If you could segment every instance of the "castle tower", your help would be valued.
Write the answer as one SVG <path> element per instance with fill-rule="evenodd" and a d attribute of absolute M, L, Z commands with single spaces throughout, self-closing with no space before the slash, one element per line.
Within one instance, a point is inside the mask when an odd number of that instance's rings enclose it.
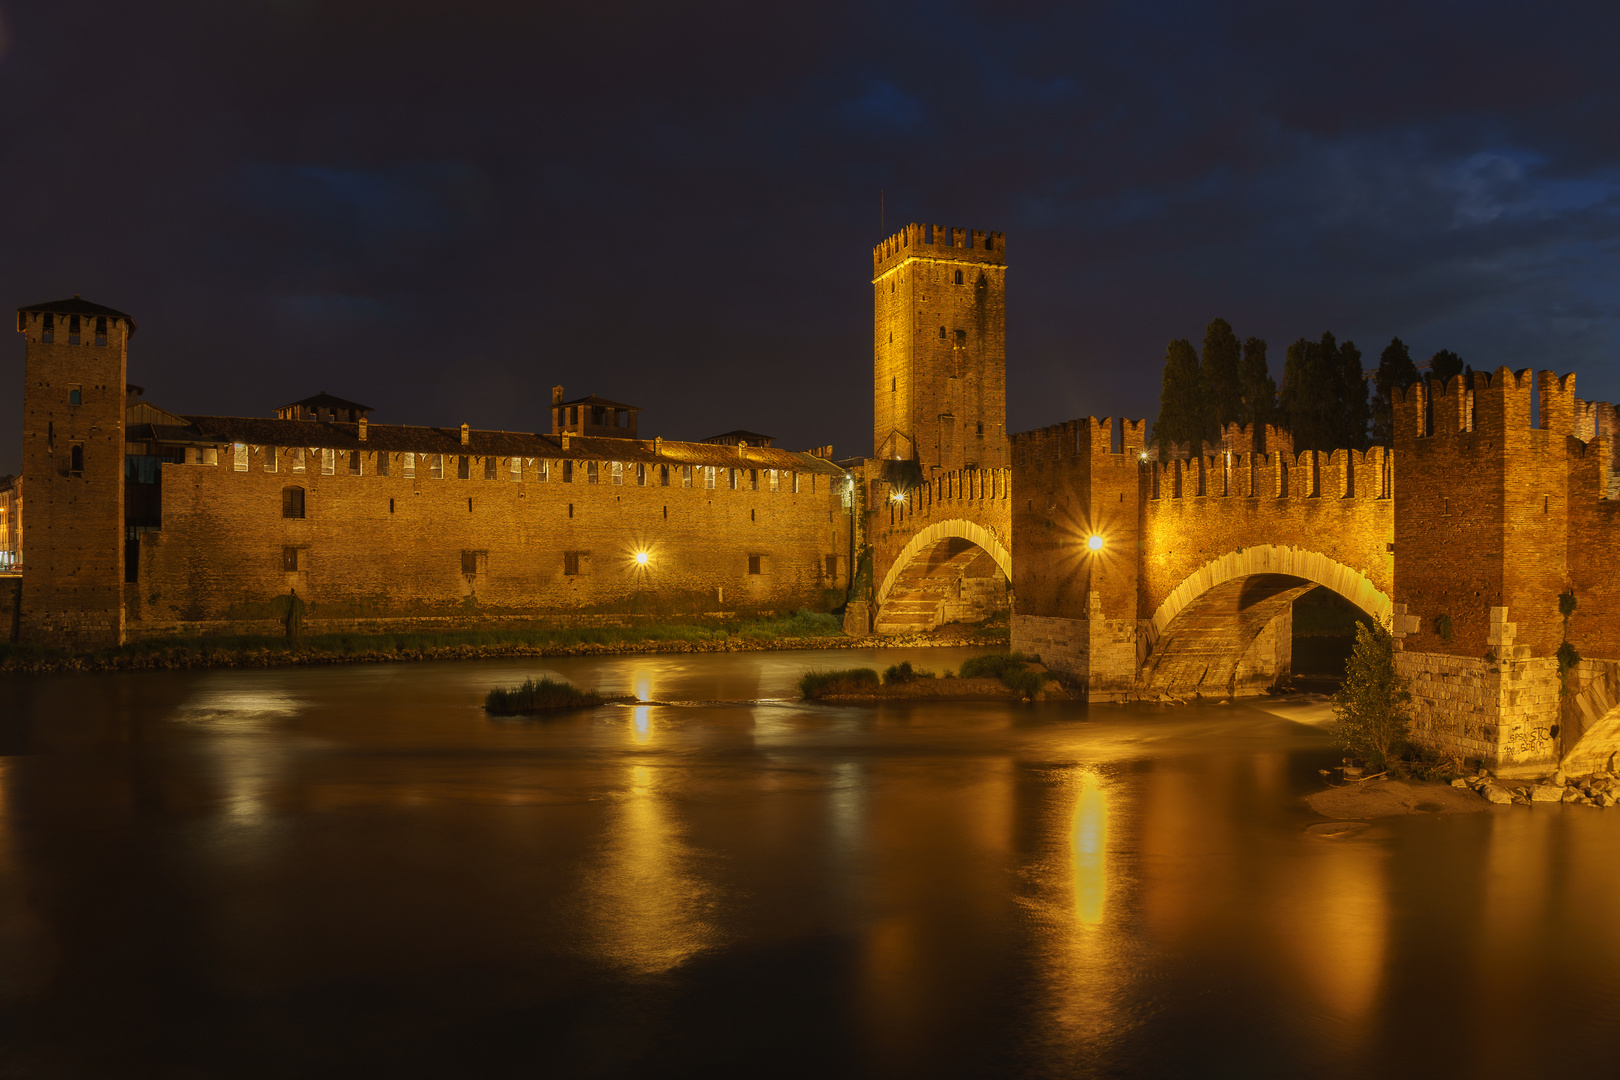
<path fill-rule="evenodd" d="M 20 640 L 31 644 L 86 650 L 122 644 L 124 624 L 123 567 L 126 346 L 136 327 L 128 315 L 75 297 L 26 307 L 18 311 L 18 331 L 25 336 L 25 380 L 22 469 L 28 500 L 20 618 Z"/>
<path fill-rule="evenodd" d="M 874 457 L 917 463 L 925 476 L 936 470 L 1003 468 L 1009 466 L 1005 420 L 1005 290 L 1004 235 L 996 233 L 911 224 L 873 249 L 874 329 Z"/>

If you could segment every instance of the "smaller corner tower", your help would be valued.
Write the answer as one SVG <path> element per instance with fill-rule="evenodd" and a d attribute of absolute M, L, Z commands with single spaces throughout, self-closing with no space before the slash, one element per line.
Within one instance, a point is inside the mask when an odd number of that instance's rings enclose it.
<path fill-rule="evenodd" d="M 136 326 L 128 314 L 75 297 L 19 309 L 17 327 L 26 342 L 22 471 L 29 500 L 19 628 L 21 641 L 85 651 L 122 644 L 124 628 L 124 452 L 127 343 Z"/>
<path fill-rule="evenodd" d="M 925 476 L 936 470 L 1007 468 L 1008 464 L 1005 388 L 1005 240 L 1002 233 L 913 224 L 873 248 L 874 348 L 874 457 L 917 463 Z"/>

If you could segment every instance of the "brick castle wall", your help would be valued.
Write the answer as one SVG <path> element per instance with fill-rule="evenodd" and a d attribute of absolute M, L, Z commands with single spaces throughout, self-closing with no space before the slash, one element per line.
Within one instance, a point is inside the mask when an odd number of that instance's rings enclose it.
<path fill-rule="evenodd" d="M 348 475 L 349 451 L 336 453 L 333 475 L 322 475 L 322 452 L 305 450 L 306 471 L 295 473 L 292 449 L 247 447 L 246 471 L 236 472 L 234 454 L 222 451 L 219 465 L 163 464 L 163 527 L 141 537 L 139 580 L 130 590 L 130 635 L 236 628 L 274 618 L 277 599 L 296 588 L 310 621 L 440 621 L 446 618 L 546 619 L 577 624 L 591 612 L 670 615 L 725 611 L 789 610 L 818 604 L 837 578 L 827 576 L 827 559 L 846 545 L 833 475 L 800 472 L 799 493 L 785 470 L 773 492 L 763 469 L 755 491 L 745 468 L 734 491 L 724 469 L 714 489 L 704 488 L 700 468 L 692 487 L 683 487 L 679 464 L 665 488 L 657 463 L 646 465 L 648 487 L 637 484 L 636 462 L 627 463 L 616 486 L 609 462 L 598 465 L 598 483 L 587 483 L 587 462 L 573 461 L 574 482 L 563 482 L 561 461 L 551 461 L 547 480 L 540 459 L 520 458 L 521 479 L 512 479 L 511 458 L 497 458 L 494 479 L 485 479 L 484 457 L 472 456 L 464 480 L 452 455 L 437 479 L 423 458 L 414 477 L 405 477 L 400 453 L 391 455 L 388 476 L 377 475 L 377 451 L 362 451 L 361 475 Z M 304 518 L 283 517 L 283 489 L 303 488 Z M 276 472 L 264 471 L 268 454 L 276 454 Z"/>

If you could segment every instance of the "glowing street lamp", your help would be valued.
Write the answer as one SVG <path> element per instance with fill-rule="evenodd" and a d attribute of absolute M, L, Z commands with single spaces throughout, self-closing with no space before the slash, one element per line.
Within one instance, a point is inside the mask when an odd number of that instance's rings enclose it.
<path fill-rule="evenodd" d="M 1087 547 L 1093 552 L 1102 550 L 1103 545 L 1103 538 L 1098 534 L 1092 534 L 1087 541 Z"/>
<path fill-rule="evenodd" d="M 646 566 L 649 561 L 649 552 L 643 549 L 635 552 L 634 555 L 635 562 L 640 566 Z"/>

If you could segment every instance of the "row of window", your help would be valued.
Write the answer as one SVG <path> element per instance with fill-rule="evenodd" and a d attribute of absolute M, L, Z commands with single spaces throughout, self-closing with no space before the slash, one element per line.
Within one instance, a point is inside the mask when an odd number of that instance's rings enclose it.
<path fill-rule="evenodd" d="M 56 315 L 48 312 L 43 314 L 43 324 L 40 338 L 43 343 L 55 343 Z M 77 345 L 81 343 L 81 315 L 73 314 L 68 317 L 68 344 Z M 107 318 L 103 316 L 96 316 L 93 341 L 96 346 L 107 346 Z M 19 332 L 23 332 L 25 328 L 26 313 L 19 312 Z"/>
<path fill-rule="evenodd" d="M 815 474 L 802 474 L 792 470 L 658 464 L 562 460 L 560 464 L 560 482 L 606 483 L 624 487 L 628 476 L 635 486 L 653 486 L 716 489 L 721 475 L 730 490 L 801 491 L 801 476 L 809 475 L 810 493 L 815 493 Z M 402 476 L 414 479 L 419 461 L 426 467 L 429 476 L 439 480 L 445 477 L 446 454 L 399 453 Z M 497 480 L 504 474 L 516 483 L 523 480 L 524 458 L 509 457 L 507 469 L 500 469 L 500 459 L 491 456 L 483 458 L 482 479 Z M 187 463 L 218 464 L 218 451 L 212 447 L 187 450 Z M 346 475 L 363 475 L 363 451 L 341 452 Z M 319 449 L 321 475 L 336 475 L 340 451 Z M 527 459 L 538 482 L 550 482 L 554 462 L 549 459 L 532 459 Z M 247 472 L 249 465 L 249 447 L 241 442 L 233 445 L 234 471 Z M 471 479 L 474 457 L 454 454 L 457 479 Z M 291 449 L 291 472 L 308 472 L 304 447 Z M 378 451 L 373 467 L 376 475 L 390 476 L 391 454 Z M 264 472 L 279 472 L 279 455 L 274 447 L 266 447 Z"/>
<path fill-rule="evenodd" d="M 476 577 L 487 573 L 487 551 L 462 551 L 460 555 L 461 574 L 470 577 Z M 591 553 L 587 551 L 564 551 L 563 555 L 563 576 L 585 576 L 588 570 Z M 295 573 L 306 567 L 308 548 L 294 545 L 285 545 L 282 549 L 282 568 L 284 572 Z M 747 573 L 751 575 L 762 575 L 764 556 L 750 553 L 747 557 Z M 836 555 L 826 556 L 826 572 L 829 577 L 836 577 Z"/>

